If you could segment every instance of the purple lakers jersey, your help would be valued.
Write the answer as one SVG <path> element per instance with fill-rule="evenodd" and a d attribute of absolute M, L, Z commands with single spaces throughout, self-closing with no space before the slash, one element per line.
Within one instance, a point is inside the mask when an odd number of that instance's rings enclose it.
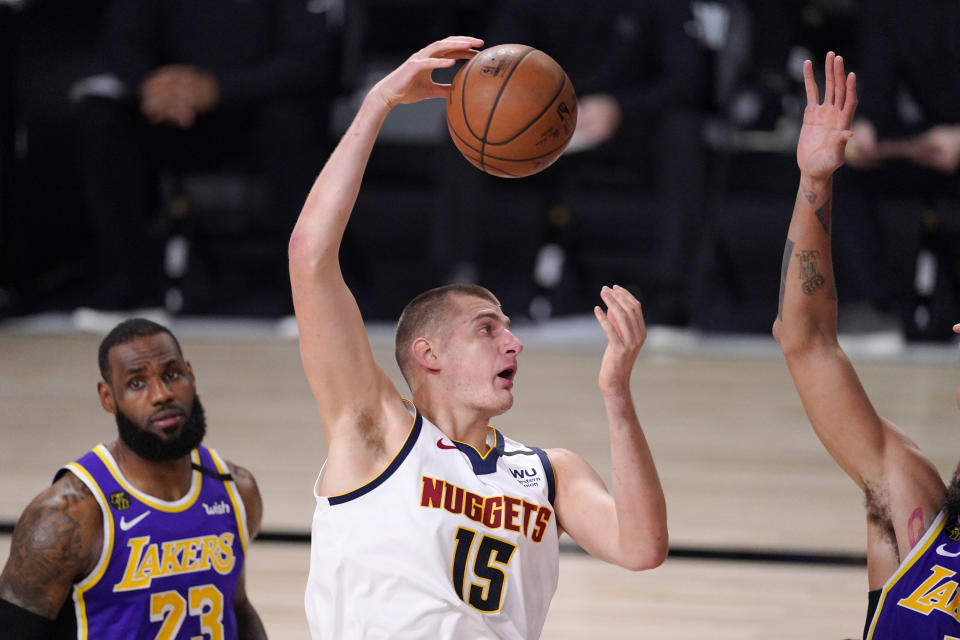
<path fill-rule="evenodd" d="M 233 604 L 236 586 L 242 570 L 247 540 L 245 510 L 226 464 L 215 451 L 200 446 L 190 454 L 194 467 L 190 489 L 184 497 L 174 502 L 157 499 L 138 490 L 123 475 L 105 445 L 101 445 L 61 469 L 58 476 L 67 471 L 76 475 L 96 497 L 103 515 L 103 548 L 97 565 L 90 574 L 74 585 L 72 597 L 79 640 L 110 638 L 161 640 L 202 638 L 206 640 L 234 639 L 238 636 Z"/>
<path fill-rule="evenodd" d="M 941 512 L 921 540 L 903 561 L 897 571 L 884 585 L 877 608 L 866 636 L 867 640 L 960 640 L 960 592 L 958 588 L 960 563 L 960 521 L 947 522 L 945 514 Z"/>

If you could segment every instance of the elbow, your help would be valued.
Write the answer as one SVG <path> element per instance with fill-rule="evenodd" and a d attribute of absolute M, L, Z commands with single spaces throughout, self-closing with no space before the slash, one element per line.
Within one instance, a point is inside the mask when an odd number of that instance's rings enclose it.
<path fill-rule="evenodd" d="M 782 352 L 787 359 L 796 356 L 807 354 L 822 348 L 829 343 L 836 344 L 836 335 L 830 336 L 829 333 L 812 324 L 794 321 L 788 325 L 778 316 L 773 325 L 772 333 Z"/>
<path fill-rule="evenodd" d="M 781 317 L 778 315 L 773 324 L 772 331 L 773 337 L 782 351 L 786 352 L 786 349 L 791 346 L 791 337 L 784 327 L 784 324 Z"/>
<path fill-rule="evenodd" d="M 312 274 L 320 270 L 330 259 L 329 255 L 331 251 L 319 242 L 301 226 L 297 225 L 291 234 L 288 244 L 288 258 L 291 276 Z"/>
<path fill-rule="evenodd" d="M 288 258 L 291 264 L 300 264 L 306 262 L 311 253 L 310 248 L 311 243 L 309 236 L 302 227 L 298 223 L 292 232 L 288 244 Z"/>
<path fill-rule="evenodd" d="M 665 530 L 656 539 L 628 554 L 621 561 L 620 566 L 631 571 L 641 571 L 654 569 L 663 564 L 667 557 L 669 552 L 668 536 Z"/>

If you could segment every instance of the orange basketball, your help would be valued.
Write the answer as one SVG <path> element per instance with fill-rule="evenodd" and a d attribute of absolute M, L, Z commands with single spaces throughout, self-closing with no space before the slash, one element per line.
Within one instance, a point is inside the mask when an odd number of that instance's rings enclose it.
<path fill-rule="evenodd" d="M 494 176 L 516 178 L 532 175 L 550 166 L 565 149 L 573 134 L 577 119 L 577 105 L 575 91 L 564 70 L 548 55 L 527 45 L 506 44 L 486 48 L 457 71 L 446 107 L 447 126 L 454 143 L 467 160 L 480 169 Z"/>

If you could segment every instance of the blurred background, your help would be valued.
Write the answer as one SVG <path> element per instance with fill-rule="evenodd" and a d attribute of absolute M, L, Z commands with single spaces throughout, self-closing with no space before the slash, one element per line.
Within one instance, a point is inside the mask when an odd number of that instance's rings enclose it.
<path fill-rule="evenodd" d="M 447 34 L 477 35 L 488 43 L 522 42 L 542 49 L 562 63 L 579 94 L 581 124 L 572 148 L 543 174 L 515 181 L 487 177 L 462 160 L 448 138 L 441 101 L 399 107 L 391 114 L 378 143 L 342 250 L 345 273 L 369 320 L 391 320 L 416 292 L 447 281 L 476 281 L 499 293 L 510 316 L 535 322 L 590 310 L 601 283 L 620 282 L 641 296 L 650 323 L 713 332 L 767 332 L 777 301 L 782 244 L 796 189 L 795 141 L 803 108 L 801 62 L 836 49 L 860 77 L 861 111 L 875 142 L 837 176 L 834 243 L 841 304 L 841 331 L 890 331 L 907 340 L 948 340 L 958 311 L 956 242 L 960 218 L 956 184 L 958 101 L 939 107 L 957 92 L 956 12 L 929 1 L 910 13 L 918 29 L 887 35 L 902 2 L 841 0 L 596 1 L 586 13 L 579 1 L 221 0 L 207 2 L 2 0 L 0 18 L 0 318 L 20 318 L 47 312 L 158 310 L 171 316 L 285 317 L 292 312 L 285 269 L 286 239 L 312 180 L 369 86 L 418 48 Z M 897 150 L 896 143 L 938 127 L 947 130 L 937 163 Z M 923 39 L 924 51 L 897 52 L 911 35 Z"/>
<path fill-rule="evenodd" d="M 956 467 L 954 324 L 960 316 L 960 44 L 960 4 L 927 0 L 591 0 L 264 0 L 0 0 L 0 408 L 0 562 L 17 516 L 61 464 L 113 435 L 94 396 L 96 343 L 124 315 L 145 315 L 170 324 L 199 374 L 212 425 L 211 444 L 256 473 L 267 508 L 249 588 L 273 634 L 305 639 L 302 603 L 313 480 L 326 453 L 297 353 L 286 265 L 286 241 L 312 181 L 370 86 L 423 45 L 452 33 L 483 37 L 488 45 L 517 42 L 541 48 L 565 68 L 579 94 L 579 127 L 567 152 L 544 172 L 518 181 L 488 177 L 459 156 L 447 133 L 442 100 L 396 107 L 379 136 L 340 255 L 346 277 L 364 312 L 377 360 L 403 388 L 392 360 L 392 325 L 404 304 L 421 290 L 447 282 L 479 282 L 497 293 L 527 347 L 517 406 L 496 425 L 526 442 L 577 449 L 609 480 L 611 462 L 595 378 L 604 339 L 590 313 L 602 284 L 620 283 L 642 298 L 650 334 L 632 383 L 671 508 L 671 560 L 653 574 L 627 574 L 582 556 L 565 540 L 560 589 L 544 637 L 658 637 L 669 638 L 854 637 L 862 628 L 866 588 L 862 496 L 812 434 L 769 329 L 777 309 L 783 244 L 797 189 L 795 145 L 803 110 L 802 61 L 836 50 L 857 75 L 861 102 L 846 165 L 835 177 L 833 247 L 840 302 L 840 337 L 881 413 L 903 426 L 947 478 Z"/>

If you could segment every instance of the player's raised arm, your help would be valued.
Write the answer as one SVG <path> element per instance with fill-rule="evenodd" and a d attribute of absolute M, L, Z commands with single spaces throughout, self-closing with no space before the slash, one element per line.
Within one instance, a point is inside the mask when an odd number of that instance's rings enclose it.
<path fill-rule="evenodd" d="M 615 286 L 602 288 L 601 296 L 607 307 L 606 313 L 596 306 L 595 314 L 609 340 L 600 369 L 599 384 L 604 400 L 609 424 L 613 478 L 612 496 L 607 490 L 600 477 L 583 458 L 566 450 L 550 450 L 549 455 L 557 475 L 557 494 L 556 507 L 558 522 L 573 539 L 595 557 L 635 570 L 654 568 L 663 562 L 669 550 L 665 500 L 651 452 L 636 414 L 630 387 L 630 378 L 634 364 L 647 335 L 640 304 L 626 289 Z"/>
<path fill-rule="evenodd" d="M 837 339 L 837 296 L 834 284 L 831 253 L 832 175 L 843 163 L 845 145 L 852 134 L 849 129 L 857 103 L 855 77 L 844 73 L 843 60 L 831 53 L 826 58 L 824 95 L 821 103 L 810 60 L 803 64 L 807 101 L 797 152 L 800 184 L 784 251 L 781 278 L 781 301 L 773 332 L 783 351 L 792 377 L 810 422 L 830 454 L 861 488 L 868 492 L 886 491 L 894 475 L 907 473 L 915 478 L 906 485 L 919 490 L 919 494 L 906 500 L 914 510 L 918 499 L 928 518 L 935 514 L 936 486 L 943 488 L 935 471 L 900 430 L 877 414 Z"/>
<path fill-rule="evenodd" d="M 450 86 L 434 83 L 430 76 L 434 69 L 452 66 L 457 59 L 472 57 L 483 41 L 467 37 L 450 37 L 427 46 L 413 55 L 369 91 L 353 121 L 327 162 L 309 193 L 290 240 L 289 255 L 293 298 L 300 334 L 301 355 L 307 376 L 320 410 L 328 443 L 335 439 L 342 428 L 351 429 L 361 415 L 375 420 L 383 416 L 384 407 L 393 404 L 390 399 L 400 397 L 373 357 L 359 310 L 341 275 L 338 255 L 344 230 L 355 203 L 369 155 L 384 119 L 395 105 L 431 98 L 445 98 Z M 371 247 L 370 251 L 392 251 L 394 247 Z"/>

